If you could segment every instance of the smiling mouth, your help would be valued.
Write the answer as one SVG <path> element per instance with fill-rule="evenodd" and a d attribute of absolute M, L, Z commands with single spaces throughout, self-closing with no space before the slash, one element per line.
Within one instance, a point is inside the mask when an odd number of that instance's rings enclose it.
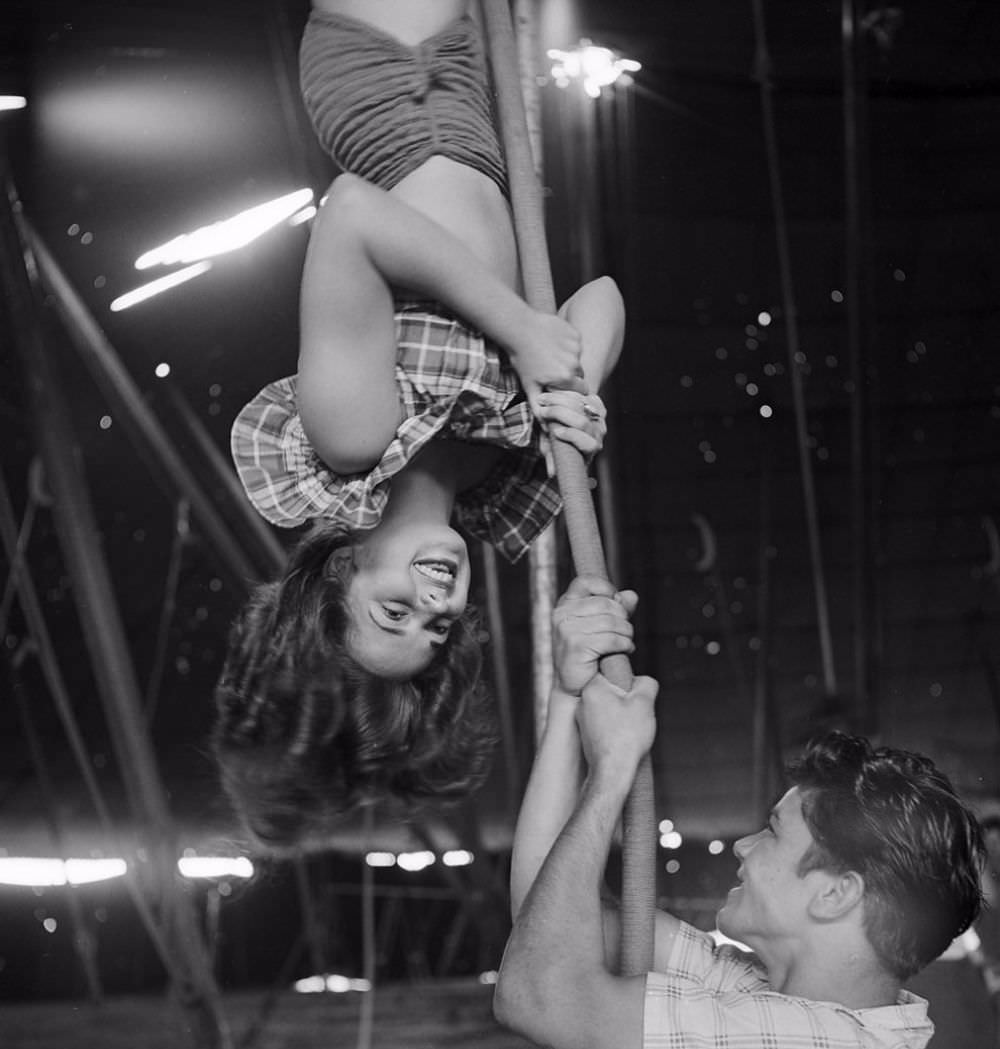
<path fill-rule="evenodd" d="M 413 566 L 418 573 L 436 585 L 450 590 L 455 584 L 457 572 L 457 563 L 449 560 L 428 558 L 415 561 Z"/>

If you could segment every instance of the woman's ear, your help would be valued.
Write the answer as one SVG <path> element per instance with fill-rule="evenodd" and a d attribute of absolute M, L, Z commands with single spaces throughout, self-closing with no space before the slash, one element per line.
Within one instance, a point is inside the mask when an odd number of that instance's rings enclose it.
<path fill-rule="evenodd" d="M 354 564 L 354 545 L 346 545 L 337 548 L 327 559 L 324 571 L 325 578 L 336 578 L 343 582 L 347 581 L 353 572 Z"/>

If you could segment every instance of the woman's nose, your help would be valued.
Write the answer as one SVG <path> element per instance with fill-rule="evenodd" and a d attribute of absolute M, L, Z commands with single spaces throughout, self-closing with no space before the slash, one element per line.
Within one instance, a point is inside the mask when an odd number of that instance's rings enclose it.
<path fill-rule="evenodd" d="M 437 611 L 443 609 L 446 603 L 447 597 L 443 590 L 437 587 L 425 587 L 421 594 L 421 602 L 424 607 Z"/>

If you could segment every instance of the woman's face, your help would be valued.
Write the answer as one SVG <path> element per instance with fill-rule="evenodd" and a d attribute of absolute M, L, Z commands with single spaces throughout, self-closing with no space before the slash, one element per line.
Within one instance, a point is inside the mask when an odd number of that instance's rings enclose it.
<path fill-rule="evenodd" d="M 448 636 L 453 624 L 466 608 L 470 579 L 468 550 L 459 533 L 444 525 L 383 525 L 362 534 L 352 548 L 353 563 L 346 594 L 350 623 L 347 640 L 352 655 L 361 666 L 380 677 L 407 679 L 426 667 Z"/>

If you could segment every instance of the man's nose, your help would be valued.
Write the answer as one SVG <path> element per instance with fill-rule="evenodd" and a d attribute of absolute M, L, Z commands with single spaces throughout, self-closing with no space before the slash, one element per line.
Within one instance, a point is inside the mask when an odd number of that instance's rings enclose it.
<path fill-rule="evenodd" d="M 733 846 L 733 850 L 738 859 L 743 860 L 757 836 L 757 834 L 746 836 L 734 842 Z"/>

